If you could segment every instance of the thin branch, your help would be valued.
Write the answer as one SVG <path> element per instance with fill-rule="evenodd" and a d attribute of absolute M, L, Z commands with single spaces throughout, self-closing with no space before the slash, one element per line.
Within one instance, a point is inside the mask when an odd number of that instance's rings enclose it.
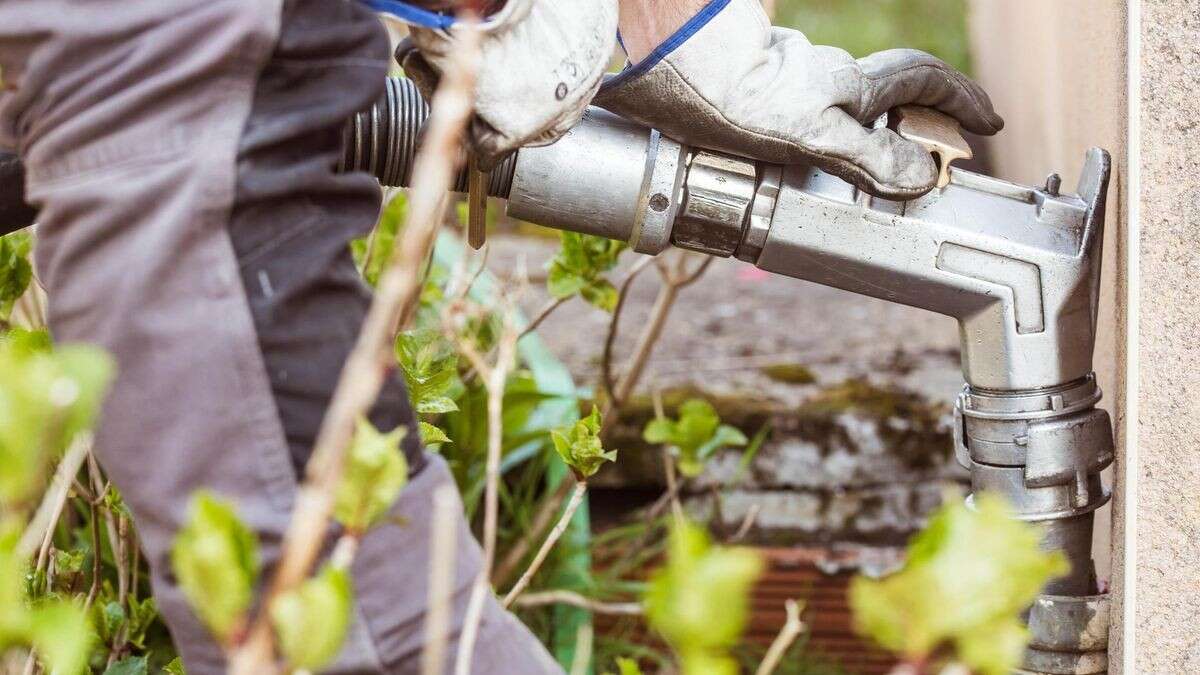
<path fill-rule="evenodd" d="M 422 675 L 441 675 L 444 671 L 444 662 L 447 655 L 456 560 L 458 503 L 454 485 L 448 484 L 440 487 L 433 495 L 433 502 L 431 531 L 432 535 L 425 629 L 425 644 L 421 659 Z"/>
<path fill-rule="evenodd" d="M 567 528 L 576 511 L 582 503 L 587 491 L 587 481 L 578 481 L 575 486 L 570 499 L 560 518 L 539 549 L 531 563 L 503 600 L 503 607 L 508 608 L 513 602 L 527 587 L 555 545 Z"/>
<path fill-rule="evenodd" d="M 681 503 L 678 496 L 679 488 L 679 482 L 676 475 L 674 460 L 668 448 L 665 445 L 662 450 L 664 465 L 664 469 L 667 485 L 667 492 L 670 496 L 670 503 L 673 515 L 676 521 L 676 525 L 683 525 L 686 521 Z"/>
<path fill-rule="evenodd" d="M 488 434 L 483 538 L 484 560 L 472 590 L 464 618 L 464 627 L 460 639 L 456 662 L 456 675 L 465 675 L 469 673 L 483 609 L 487 594 L 491 593 L 490 578 L 495 556 L 498 525 L 500 465 L 503 439 L 503 398 L 508 375 L 515 358 L 517 334 L 509 312 L 505 312 L 503 324 L 498 342 L 496 362 L 489 367 L 468 340 L 459 340 L 460 346 L 483 378 L 487 394 Z"/>
<path fill-rule="evenodd" d="M 610 409 L 604 413 L 605 422 L 611 425 L 615 422 L 620 408 L 626 401 L 640 380 L 653 348 L 659 339 L 679 292 L 678 287 L 664 281 L 656 298 L 647 321 L 622 376 L 615 385 L 609 405 Z"/>
<path fill-rule="evenodd" d="M 750 506 L 745 517 L 733 535 L 727 541 L 727 543 L 736 543 L 741 541 L 749 532 L 755 523 L 760 512 L 761 508 L 761 504 L 755 503 Z"/>
<path fill-rule="evenodd" d="M 349 570 L 358 549 L 361 540 L 358 534 L 347 533 L 339 537 L 330 556 L 329 561 L 330 566 L 335 569 L 344 570 Z"/>
<path fill-rule="evenodd" d="M 60 462 L 38 509 L 32 521 L 23 532 L 17 548 L 18 558 L 27 559 L 37 550 L 38 554 L 37 566 L 39 569 L 44 565 L 54 528 L 61 516 L 69 494 L 73 478 L 79 471 L 90 452 L 93 438 L 87 433 L 81 433 L 76 436 Z"/>
<path fill-rule="evenodd" d="M 637 262 L 627 275 L 619 288 L 617 302 L 610 322 L 602 355 L 601 367 L 602 381 L 605 393 L 611 399 L 616 387 L 616 379 L 612 371 L 612 354 L 619 328 L 620 318 L 633 282 L 641 272 L 654 262 L 655 258 L 647 257 Z"/>
<path fill-rule="evenodd" d="M 787 618 L 784 625 L 770 646 L 763 660 L 756 671 L 756 675 L 770 675 L 775 669 L 793 642 L 803 631 L 805 627 L 800 618 L 801 605 L 795 600 L 790 598 L 785 604 Z"/>
<path fill-rule="evenodd" d="M 655 345 L 660 338 L 670 312 L 681 290 L 699 279 L 711 263 L 712 258 L 706 258 L 693 270 L 687 271 L 688 253 L 680 251 L 672 264 L 653 258 L 663 282 L 651 311 L 650 316 L 624 371 L 624 375 L 617 384 L 612 387 L 610 399 L 604 413 L 606 427 L 612 427 L 619 415 L 620 407 L 631 395 L 643 374 L 647 363 Z M 606 344 L 606 350 L 611 352 L 611 347 Z"/>
<path fill-rule="evenodd" d="M 100 590 L 102 566 L 101 543 L 99 531 L 100 525 L 99 521 L 100 517 L 99 509 L 96 503 L 90 502 L 89 507 L 91 520 L 90 527 L 92 550 L 92 582 L 85 603 L 85 611 L 91 608 Z"/>
<path fill-rule="evenodd" d="M 561 480 L 553 492 L 542 499 L 529 527 L 525 531 L 521 538 L 510 547 L 504 559 L 497 567 L 492 576 L 492 583 L 498 588 L 506 585 L 521 563 L 532 546 L 552 524 L 562 505 L 572 491 L 573 483 L 569 476 Z"/>
<path fill-rule="evenodd" d="M 585 609 L 597 614 L 633 616 L 640 616 L 644 614 L 644 610 L 641 604 L 636 602 L 616 603 L 607 603 L 588 598 L 574 591 L 568 590 L 553 590 L 526 594 L 516 599 L 515 605 L 522 608 L 537 607 L 556 604 L 564 604 Z"/>
<path fill-rule="evenodd" d="M 393 337 L 411 315 L 419 300 L 424 263 L 435 239 L 447 202 L 446 186 L 452 182 L 464 130 L 473 110 L 473 96 L 479 49 L 479 32 L 465 29 L 457 38 L 457 47 L 433 97 L 430 117 L 423 130 L 424 142 L 416 158 L 403 240 L 396 248 L 382 274 L 376 292 L 354 348 L 348 356 L 307 465 L 305 482 L 299 487 L 274 578 L 244 642 L 230 655 L 230 670 L 236 675 L 257 675 L 274 671 L 274 639 L 268 609 L 277 598 L 307 579 L 325 540 L 348 446 L 353 435 L 355 422 L 367 411 L 377 397 L 391 366 Z"/>
<path fill-rule="evenodd" d="M 548 316 L 570 299 L 569 297 L 553 299 L 546 304 L 522 331 L 518 337 L 518 339 L 522 338 L 536 330 Z"/>

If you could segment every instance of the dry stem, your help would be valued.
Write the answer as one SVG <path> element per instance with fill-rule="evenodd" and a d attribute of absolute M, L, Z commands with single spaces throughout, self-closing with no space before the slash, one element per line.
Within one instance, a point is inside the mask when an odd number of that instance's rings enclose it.
<path fill-rule="evenodd" d="M 536 330 L 546 318 L 569 299 L 569 297 L 555 298 L 547 303 L 521 332 L 518 338 L 522 338 Z"/>
<path fill-rule="evenodd" d="M 800 618 L 801 605 L 795 600 L 790 598 L 785 604 L 787 620 L 770 646 L 763 660 L 756 671 L 756 675 L 770 675 L 775 669 L 788 649 L 797 637 L 801 634 L 805 627 Z"/>
<path fill-rule="evenodd" d="M 572 481 L 568 475 L 559 483 L 554 492 L 547 495 L 540 503 L 529 528 L 525 532 L 521 538 L 510 547 L 504 559 L 497 567 L 492 576 L 492 582 L 497 587 L 504 587 L 515 572 L 532 545 L 552 523 L 554 518 L 573 487 Z"/>
<path fill-rule="evenodd" d="M 691 256 L 681 250 L 671 264 L 655 260 L 663 282 L 647 323 L 628 362 L 623 375 L 611 392 L 611 398 L 603 413 L 605 429 L 616 422 L 621 406 L 633 392 L 639 382 L 654 347 L 661 335 L 667 319 L 680 291 L 700 278 L 714 258 L 707 257 L 692 271 L 687 270 L 687 261 Z"/>
<path fill-rule="evenodd" d="M 307 466 L 305 482 L 299 488 L 277 569 L 245 642 L 230 655 L 230 671 L 238 675 L 255 675 L 274 671 L 274 638 L 267 610 L 274 600 L 302 582 L 309 574 L 319 554 L 332 516 L 335 492 L 341 477 L 346 451 L 354 431 L 355 421 L 365 414 L 375 400 L 390 369 L 392 338 L 418 303 L 423 264 L 434 241 L 447 201 L 446 186 L 451 184 L 460 152 L 462 133 L 472 113 L 475 74 L 478 60 L 478 33 L 464 30 L 453 60 L 443 74 L 440 87 L 433 97 L 430 117 L 424 129 L 424 144 L 415 161 L 413 183 L 403 238 L 385 268 L 356 343 L 345 364 Z"/>
<path fill-rule="evenodd" d="M 503 324 L 497 346 L 495 363 L 489 365 L 469 339 L 462 339 L 449 323 L 449 315 L 445 327 L 449 336 L 457 340 L 460 352 L 465 356 L 482 379 L 487 393 L 488 434 L 483 541 L 484 560 L 470 595 L 456 659 L 456 675 L 465 675 L 469 673 L 486 595 L 491 592 L 490 575 L 494 563 L 498 528 L 499 486 L 503 433 L 503 397 L 508 376 L 515 358 L 518 333 L 511 319 L 511 313 L 507 306 L 503 311 Z"/>
<path fill-rule="evenodd" d="M 553 590 L 526 594 L 516 599 L 515 605 L 521 607 L 537 607 L 555 604 L 564 604 L 579 607 L 597 614 L 636 616 L 644 614 L 643 606 L 637 602 L 615 603 L 607 603 L 588 598 L 574 591 L 566 590 Z"/>
<path fill-rule="evenodd" d="M 558 521 L 545 540 L 529 566 L 503 600 L 503 607 L 508 608 L 513 602 L 526 588 L 568 526 L 576 511 L 582 503 L 587 490 L 587 481 L 578 481 L 572 493 L 571 498 Z"/>
<path fill-rule="evenodd" d="M 458 502 L 454 486 L 448 484 L 440 487 L 433 496 L 432 522 L 431 529 L 432 534 L 426 616 L 425 621 L 425 645 L 421 658 L 422 675 L 441 675 L 444 671 L 444 663 L 446 658 L 456 564 L 455 555 L 458 538 L 457 528 Z"/>
<path fill-rule="evenodd" d="M 612 354 L 619 328 L 620 319 L 628 294 L 633 282 L 641 272 L 654 262 L 655 258 L 645 257 L 636 263 L 626 276 L 619 288 L 617 302 L 610 322 L 602 355 L 601 366 L 601 374 L 605 393 L 611 399 L 616 388 L 616 379 L 612 371 Z"/>
<path fill-rule="evenodd" d="M 38 551 L 37 565 L 39 569 L 44 565 L 55 526 L 61 516 L 69 494 L 73 479 L 80 469 L 91 450 L 92 438 L 90 434 L 80 432 L 71 444 L 59 464 L 34 518 L 24 531 L 17 547 L 18 558 L 27 559 Z"/>

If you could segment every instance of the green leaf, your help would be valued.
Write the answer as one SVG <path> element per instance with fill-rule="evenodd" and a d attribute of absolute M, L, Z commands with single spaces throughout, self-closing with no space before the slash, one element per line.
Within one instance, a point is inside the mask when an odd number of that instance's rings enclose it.
<path fill-rule="evenodd" d="M 451 443 L 452 441 L 442 429 L 432 424 L 423 421 L 418 423 L 421 438 L 424 445 L 437 445 L 445 443 Z"/>
<path fill-rule="evenodd" d="M 576 474 L 584 478 L 594 475 L 606 461 L 616 461 L 617 451 L 604 452 L 599 435 L 601 427 L 600 413 L 594 405 L 591 414 L 567 429 L 551 431 L 552 440 L 556 451 L 566 464 L 574 470 Z"/>
<path fill-rule="evenodd" d="M 144 655 L 139 656 L 129 656 L 114 663 L 104 671 L 104 675 L 147 675 L 149 671 L 148 657 Z"/>
<path fill-rule="evenodd" d="M 371 234 L 366 237 L 351 242 L 351 251 L 364 280 L 374 288 L 394 251 L 397 235 L 404 221 L 407 211 L 407 194 L 398 191 L 395 196 L 384 206 L 377 224 Z"/>
<path fill-rule="evenodd" d="M 122 605 L 114 599 L 103 604 L 100 610 L 101 626 L 100 624 L 101 634 L 106 638 L 110 638 L 116 636 L 121 627 L 126 622 L 126 614 Z"/>
<path fill-rule="evenodd" d="M 547 290 L 554 298 L 566 298 L 579 294 L 590 304 L 610 312 L 616 307 L 617 291 L 602 275 L 616 267 L 620 253 L 625 249 L 625 243 L 594 236 L 562 231 L 561 236 L 561 247 L 556 256 L 547 264 Z"/>
<path fill-rule="evenodd" d="M 456 411 L 458 407 L 449 395 L 452 390 L 461 385 L 458 376 L 458 357 L 452 346 L 437 330 L 419 330 L 401 333 L 396 339 L 396 354 L 398 363 L 405 379 L 414 408 L 420 414 L 439 414 Z"/>
<path fill-rule="evenodd" d="M 702 472 L 708 459 L 723 448 L 747 445 L 748 439 L 741 431 L 731 426 L 721 424 L 715 408 L 703 399 L 689 399 L 679 407 L 679 419 L 657 418 L 649 422 L 643 432 L 643 439 L 650 443 L 670 445 L 673 449 L 680 472 L 686 476 L 693 477 Z"/>
<path fill-rule="evenodd" d="M 336 657 L 345 639 L 351 618 L 353 592 L 349 573 L 327 566 L 318 576 L 307 580 L 297 588 L 281 596 L 271 606 L 271 617 L 283 655 L 292 667 L 314 671 L 326 665 Z"/>
<path fill-rule="evenodd" d="M 703 528 L 687 523 L 677 523 L 671 531 L 666 565 L 652 573 L 643 600 L 650 625 L 664 637 L 679 656 L 683 675 L 735 675 L 738 671 L 737 661 L 727 652 L 739 642 L 749 611 L 749 592 L 764 566 L 758 555 L 748 549 L 713 546 Z"/>
<path fill-rule="evenodd" d="M 170 675 L 186 675 L 186 670 L 180 657 L 175 657 L 173 660 L 164 666 L 163 670 Z"/>
<path fill-rule="evenodd" d="M 231 505 L 203 490 L 192 496 L 188 520 L 175 537 L 172 550 L 172 565 L 181 590 L 199 617 L 221 642 L 226 642 L 245 624 L 245 614 L 253 600 L 253 591 L 259 571 L 257 542 L 253 533 L 240 521 Z"/>
<path fill-rule="evenodd" d="M 642 675 L 642 672 L 636 660 L 622 657 L 618 657 L 616 661 L 619 671 L 618 675 Z"/>
<path fill-rule="evenodd" d="M 416 404 L 416 412 L 426 414 L 438 414 L 458 411 L 458 406 L 451 398 L 441 396 L 424 399 Z"/>
<path fill-rule="evenodd" d="M 65 601 L 57 601 L 39 605 L 33 609 L 29 629 L 29 640 L 49 672 L 69 674 L 84 672 L 92 643 L 93 635 L 88 624 L 87 616 L 81 607 Z"/>
<path fill-rule="evenodd" d="M 399 445 L 408 431 L 404 426 L 382 435 L 369 421 L 364 419 L 358 422 L 355 435 L 348 453 L 344 470 L 336 495 L 335 518 L 352 533 L 363 533 L 385 515 L 408 480 L 408 465 Z"/>
<path fill-rule="evenodd" d="M 904 569 L 880 581 L 858 576 L 852 583 L 849 594 L 857 631 L 909 659 L 926 659 L 949 650 L 975 672 L 992 675 L 1010 672 L 1020 663 L 1027 636 L 1018 616 L 1032 602 L 1046 582 L 1070 569 L 1060 552 L 1047 553 L 1040 548 L 1040 530 L 1010 517 L 1009 509 L 999 497 L 981 493 L 971 509 L 952 495 L 910 545 Z"/>
<path fill-rule="evenodd" d="M 580 290 L 581 297 L 590 304 L 606 312 L 611 313 L 615 310 L 619 297 L 617 289 L 607 279 L 597 279 L 591 281 Z"/>
<path fill-rule="evenodd" d="M 27 233 L 20 232 L 0 237 L 0 321 L 7 322 L 10 318 L 14 304 L 25 292 L 32 278 L 32 266 L 28 259 L 32 244 L 32 237 Z"/>
<path fill-rule="evenodd" d="M 14 339 L 0 340 L 0 467 L 0 503 L 19 504 L 38 495 L 49 467 L 78 433 L 93 424 L 114 369 L 112 360 L 100 350 L 83 346 L 64 346 L 51 351 L 43 349 L 34 333 L 24 333 Z"/>

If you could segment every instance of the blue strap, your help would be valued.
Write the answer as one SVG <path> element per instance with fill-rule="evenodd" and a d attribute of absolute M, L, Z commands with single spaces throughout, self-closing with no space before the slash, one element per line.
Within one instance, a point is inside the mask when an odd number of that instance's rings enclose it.
<path fill-rule="evenodd" d="M 359 0 L 364 4 L 378 12 L 390 14 L 410 24 L 423 27 L 437 29 L 449 29 L 456 21 L 453 16 L 420 8 L 398 0 Z"/>
<path fill-rule="evenodd" d="M 729 4 L 731 0 L 711 0 L 708 4 L 666 40 L 657 47 L 645 58 L 636 64 L 628 65 L 622 72 L 615 76 L 606 78 L 601 86 L 601 90 L 606 90 L 644 74 L 664 59 L 706 25 Z"/>

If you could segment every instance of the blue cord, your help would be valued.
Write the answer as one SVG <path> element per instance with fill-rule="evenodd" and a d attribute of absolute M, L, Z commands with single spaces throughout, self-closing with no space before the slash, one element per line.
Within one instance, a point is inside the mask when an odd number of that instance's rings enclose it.
<path fill-rule="evenodd" d="M 408 23 L 423 27 L 437 29 L 447 29 L 455 23 L 455 17 L 413 6 L 399 0 L 359 0 L 375 11 L 390 14 Z"/>

